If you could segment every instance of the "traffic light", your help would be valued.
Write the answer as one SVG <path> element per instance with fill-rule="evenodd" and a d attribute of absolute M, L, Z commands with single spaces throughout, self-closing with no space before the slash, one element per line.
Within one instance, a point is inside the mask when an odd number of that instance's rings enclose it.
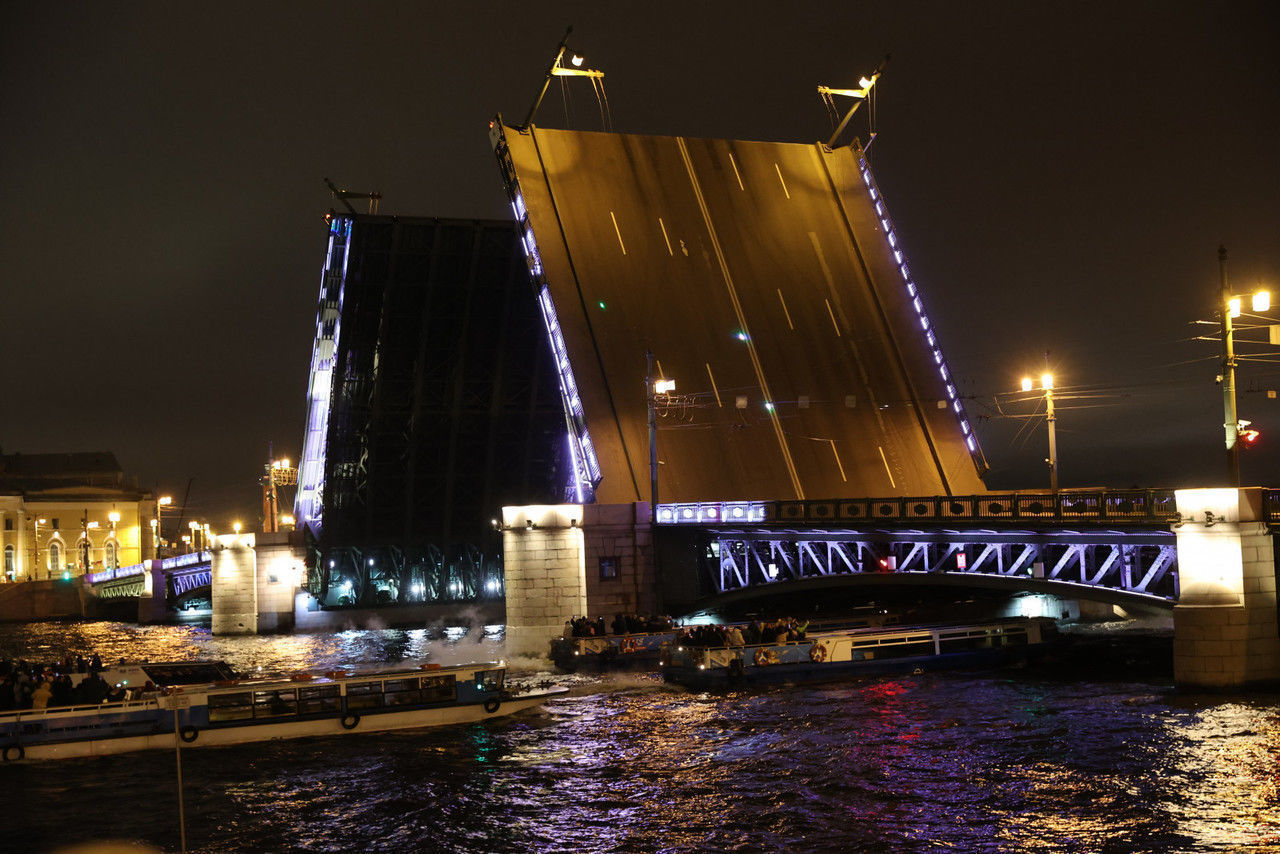
<path fill-rule="evenodd" d="M 1238 422 L 1238 430 L 1237 434 L 1239 444 L 1246 449 L 1256 446 L 1259 440 L 1261 435 L 1259 430 L 1250 428 L 1251 421 L 1242 420 Z"/>

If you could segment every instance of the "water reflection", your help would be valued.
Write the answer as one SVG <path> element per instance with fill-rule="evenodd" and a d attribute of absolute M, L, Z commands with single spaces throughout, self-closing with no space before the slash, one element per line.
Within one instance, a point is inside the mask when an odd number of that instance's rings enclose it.
<path fill-rule="evenodd" d="M 647 676 L 572 680 L 575 693 L 534 714 L 455 728 L 184 751 L 188 832 L 193 851 L 758 851 L 1135 851 L 1280 850 L 1280 705 L 1274 700 L 1181 697 L 1162 684 L 1058 682 L 1048 676 L 1020 673 L 1017 677 L 929 674 L 810 688 L 791 687 L 726 694 L 688 694 Z M 286 670 L 445 656 L 502 657 L 500 640 L 480 631 L 454 642 L 424 629 L 258 638 L 215 638 L 196 628 L 89 625 L 0 627 L 0 647 L 50 653 L 97 650 L 106 658 L 225 658 L 237 667 Z M 36 852 L 79 839 L 126 834 L 171 849 L 178 847 L 172 756 L 161 753 L 4 768 L 10 786 L 9 838 Z M 75 822 L 65 821 L 68 798 L 76 803 Z"/>

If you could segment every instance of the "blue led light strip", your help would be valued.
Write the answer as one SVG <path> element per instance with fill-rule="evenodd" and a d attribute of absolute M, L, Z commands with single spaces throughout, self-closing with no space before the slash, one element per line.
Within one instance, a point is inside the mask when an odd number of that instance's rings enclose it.
<path fill-rule="evenodd" d="M 876 213 L 897 264 L 934 361 L 945 387 L 950 406 L 960 426 L 967 447 L 979 470 L 985 466 L 976 437 L 969 423 L 950 371 L 939 345 L 916 285 L 912 279 L 897 237 L 880 193 L 865 158 L 859 155 L 859 168 Z"/>
<path fill-rule="evenodd" d="M 594 501 L 594 491 L 602 476 L 597 456 L 587 428 L 585 414 L 562 330 L 560 326 L 527 210 L 499 122 L 495 127 L 494 147 L 506 182 L 512 210 L 531 277 L 538 289 L 538 300 L 558 374 L 563 407 L 565 411 L 572 471 L 569 487 L 574 500 L 581 503 Z"/>
<path fill-rule="evenodd" d="M 341 309 L 348 265 L 352 219 L 335 215 L 331 220 L 328 246 L 320 290 L 313 355 L 307 391 L 308 410 L 295 504 L 295 515 L 301 524 L 315 526 L 321 522 L 322 500 L 333 366 L 340 334 Z M 336 269 L 340 254 L 340 270 Z"/>

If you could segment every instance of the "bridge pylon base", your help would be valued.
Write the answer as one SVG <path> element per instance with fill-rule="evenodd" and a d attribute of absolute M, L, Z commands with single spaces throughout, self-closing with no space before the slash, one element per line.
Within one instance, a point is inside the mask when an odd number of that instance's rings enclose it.
<path fill-rule="evenodd" d="M 1181 588 L 1179 602 L 1174 611 L 1174 673 L 1176 686 L 1185 690 L 1229 691 L 1280 685 L 1280 622 L 1277 615 L 1277 569 L 1274 536 L 1262 522 L 1260 489 L 1200 489 L 1176 491 L 1180 520 L 1176 525 Z"/>

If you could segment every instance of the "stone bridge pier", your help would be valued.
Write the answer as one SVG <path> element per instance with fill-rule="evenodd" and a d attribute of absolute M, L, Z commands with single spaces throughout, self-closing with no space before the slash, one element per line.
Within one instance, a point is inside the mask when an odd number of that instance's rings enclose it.
<path fill-rule="evenodd" d="M 506 644 L 509 655 L 548 656 L 550 639 L 561 634 L 566 621 L 575 616 L 626 613 L 652 614 L 660 607 L 652 556 L 653 549 L 649 502 L 606 505 L 545 505 L 503 508 L 502 524 L 507 625 Z"/>
<path fill-rule="evenodd" d="M 1174 668 L 1177 687 L 1190 690 L 1235 690 L 1280 684 L 1280 626 L 1277 614 L 1277 573 L 1275 537 L 1264 522 L 1261 488 L 1242 489 L 1188 489 L 1175 491 L 1179 521 L 1176 526 L 1181 597 L 1174 609 Z"/>
<path fill-rule="evenodd" d="M 211 630 L 216 635 L 284 632 L 293 629 L 295 598 L 304 578 L 302 566 L 290 547 L 288 533 L 243 533 L 218 536 L 211 549 L 211 596 L 213 608 Z"/>

